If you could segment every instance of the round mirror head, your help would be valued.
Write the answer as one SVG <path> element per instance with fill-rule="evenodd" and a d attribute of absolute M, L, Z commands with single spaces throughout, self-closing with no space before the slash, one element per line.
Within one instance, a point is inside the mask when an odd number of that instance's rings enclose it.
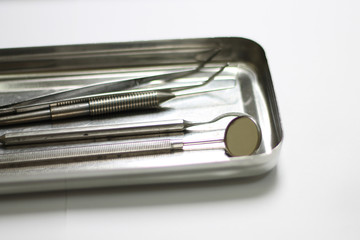
<path fill-rule="evenodd" d="M 251 155 L 254 151 L 258 149 L 261 141 L 261 133 L 259 128 L 257 124 L 254 120 L 249 117 L 245 116 L 241 116 L 236 118 L 231 121 L 226 129 L 225 134 L 224 140 L 226 148 L 226 152 L 231 156 L 242 156 Z"/>

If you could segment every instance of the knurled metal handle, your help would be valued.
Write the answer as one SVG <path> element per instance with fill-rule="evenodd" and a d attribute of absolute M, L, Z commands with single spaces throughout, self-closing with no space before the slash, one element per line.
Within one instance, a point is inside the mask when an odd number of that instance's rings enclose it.
<path fill-rule="evenodd" d="M 28 163 L 35 163 L 41 161 L 52 161 L 68 159 L 88 158 L 93 157 L 102 157 L 114 155 L 116 158 L 123 154 L 140 153 L 169 152 L 172 150 L 178 149 L 182 146 L 173 146 L 172 140 L 167 139 L 163 140 L 142 141 L 101 145 L 80 147 L 66 148 L 56 149 L 44 151 L 23 152 L 17 153 L 12 153 L 0 155 L 0 166 L 5 165 L 11 164 Z"/>
<path fill-rule="evenodd" d="M 97 98 L 93 98 L 89 100 L 89 107 L 91 115 L 98 115 L 110 113 L 114 113 L 124 111 L 136 109 L 146 109 L 159 107 L 159 103 L 157 95 L 157 92 L 153 91 L 149 91 L 145 92 L 141 92 L 131 93 L 120 95 L 114 95 L 107 97 Z"/>

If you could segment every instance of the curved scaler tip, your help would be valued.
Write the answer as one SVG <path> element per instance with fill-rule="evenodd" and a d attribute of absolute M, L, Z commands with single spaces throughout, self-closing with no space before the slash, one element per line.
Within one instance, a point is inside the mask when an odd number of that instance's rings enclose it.
<path fill-rule="evenodd" d="M 205 65 L 213 60 L 213 58 L 214 58 L 223 50 L 219 47 L 214 49 L 212 54 L 204 61 L 197 67 L 196 71 L 198 71 L 204 67 Z"/>

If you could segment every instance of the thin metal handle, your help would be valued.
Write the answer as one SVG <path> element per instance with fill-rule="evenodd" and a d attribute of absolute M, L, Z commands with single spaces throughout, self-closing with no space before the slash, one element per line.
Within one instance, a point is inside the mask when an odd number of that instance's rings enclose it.
<path fill-rule="evenodd" d="M 92 157 L 96 158 L 97 157 L 111 156 L 118 157 L 125 154 L 145 153 L 164 152 L 170 152 L 177 149 L 182 149 L 182 144 L 174 143 L 170 140 L 166 139 L 164 140 L 143 141 L 123 143 L 102 145 L 81 147 L 67 148 L 57 149 L 45 151 L 39 151 L 15 153 L 6 154 L 0 155 L 0 166 L 7 165 L 28 163 L 28 164 L 46 161 L 69 160 L 83 158 L 87 160 Z"/>
<path fill-rule="evenodd" d="M 81 140 L 111 137 L 136 136 L 136 135 L 157 134 L 185 131 L 184 120 L 169 120 L 165 121 L 146 122 L 122 124 L 103 126 L 97 126 L 73 128 L 57 129 L 22 132 L 9 132 L 0 137 L 0 142 L 5 145 L 15 145 L 26 144 L 43 143 L 74 140 Z"/>

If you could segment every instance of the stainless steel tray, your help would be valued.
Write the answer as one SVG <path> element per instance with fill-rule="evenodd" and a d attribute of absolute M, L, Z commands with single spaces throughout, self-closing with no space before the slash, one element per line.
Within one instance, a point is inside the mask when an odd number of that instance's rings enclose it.
<path fill-rule="evenodd" d="M 206 38 L 193 39 L 114 43 L 8 49 L 0 49 L 0 104 L 5 104 L 38 95 L 104 81 L 104 79 L 138 77 L 170 72 L 197 66 L 214 48 L 221 48 L 219 55 L 199 73 L 179 80 L 181 82 L 203 80 L 227 61 L 230 65 L 212 84 L 211 88 L 225 81 L 236 80 L 236 88 L 170 101 L 164 105 L 165 110 L 131 112 L 127 114 L 115 114 L 102 118 L 98 117 L 74 119 L 67 121 L 48 122 L 1 128 L 0 135 L 7 132 L 110 124 L 115 123 L 141 122 L 153 120 L 184 119 L 195 121 L 207 121 L 222 113 L 240 111 L 251 115 L 256 119 L 262 129 L 262 143 L 254 155 L 243 157 L 228 157 L 225 153 L 222 144 L 199 146 L 182 152 L 113 158 L 107 158 L 88 161 L 80 161 L 13 166 L 0 169 L 0 194 L 127 185 L 211 180 L 253 176 L 262 174 L 270 170 L 276 165 L 283 136 L 276 99 L 268 66 L 264 51 L 258 44 L 250 40 L 241 38 Z M 224 119 L 216 123 L 195 127 L 183 134 L 173 134 L 141 137 L 142 140 L 168 138 L 174 139 L 197 140 L 222 138 L 225 126 L 232 119 Z M 87 146 L 120 142 L 134 141 L 134 138 L 113 138 L 87 141 L 8 147 L 0 146 L 0 162 L 2 155 L 7 153 L 54 149 L 78 146 Z"/>

